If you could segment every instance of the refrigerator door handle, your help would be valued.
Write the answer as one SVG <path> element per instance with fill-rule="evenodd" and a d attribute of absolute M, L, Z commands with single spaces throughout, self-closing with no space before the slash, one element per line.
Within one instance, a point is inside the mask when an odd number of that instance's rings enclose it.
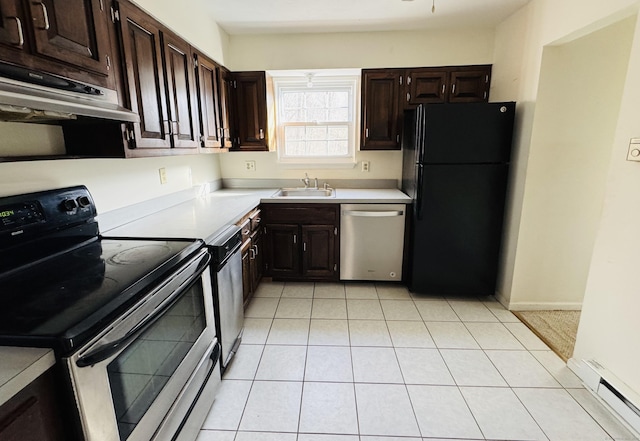
<path fill-rule="evenodd" d="M 423 179 L 424 166 L 421 164 L 416 164 L 416 204 L 415 208 L 416 216 L 417 220 L 422 220 L 422 213 Z"/>

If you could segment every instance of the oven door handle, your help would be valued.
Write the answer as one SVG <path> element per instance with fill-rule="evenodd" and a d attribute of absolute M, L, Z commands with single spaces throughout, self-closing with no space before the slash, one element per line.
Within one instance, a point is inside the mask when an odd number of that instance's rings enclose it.
<path fill-rule="evenodd" d="M 169 308 L 177 301 L 184 290 L 184 287 L 190 286 L 193 281 L 198 278 L 211 261 L 211 255 L 207 253 L 202 256 L 195 272 L 182 284 L 182 288 L 178 290 L 163 302 L 157 310 L 155 310 L 144 320 L 130 330 L 122 337 L 112 342 L 102 345 L 85 355 L 79 358 L 76 362 L 77 367 L 88 367 L 105 360 L 120 351 L 120 347 L 126 347 L 131 341 L 135 339 L 152 325 L 162 316 L 163 312 Z"/>

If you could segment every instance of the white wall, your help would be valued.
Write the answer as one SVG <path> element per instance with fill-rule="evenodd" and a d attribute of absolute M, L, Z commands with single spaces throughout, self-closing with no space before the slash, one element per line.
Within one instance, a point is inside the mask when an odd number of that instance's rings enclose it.
<path fill-rule="evenodd" d="M 100 214 L 111 210 L 190 188 L 194 185 L 202 184 L 220 179 L 218 157 L 213 155 L 192 155 L 176 157 L 121 159 L 70 159 L 5 163 L 0 163 L 0 196 L 30 192 L 75 185 L 86 185 L 95 200 Z M 167 173 L 167 185 L 160 184 L 159 170 L 163 166 Z M 0 152 L 2 148 L 0 140 Z"/>
<path fill-rule="evenodd" d="M 492 98 L 501 100 L 512 99 L 518 101 L 511 184 L 506 217 L 501 270 L 498 282 L 498 294 L 502 302 L 509 305 L 513 292 L 514 272 L 519 246 L 519 231 L 521 223 L 525 188 L 532 135 L 544 48 L 549 45 L 568 42 L 604 27 L 632 14 L 637 6 L 634 0 L 613 0 L 609 2 L 584 2 L 577 0 L 552 1 L 548 0 L 534 0 L 497 26 L 496 35 L 492 87 Z M 520 299 L 521 304 L 527 300 Z"/>
<path fill-rule="evenodd" d="M 193 0 L 183 3 L 177 3 L 171 0 L 133 0 L 144 10 L 166 25 L 176 33 L 220 64 L 226 65 L 229 40 L 229 35 L 210 18 L 210 14 L 201 12 L 208 10 L 207 0 Z"/>
<path fill-rule="evenodd" d="M 510 302 L 512 309 L 579 309 L 582 303 L 593 246 L 601 214 L 606 178 L 635 24 L 635 16 L 622 21 L 563 45 L 544 47 L 527 169 L 524 197 Z"/>
<path fill-rule="evenodd" d="M 473 64 L 488 64 L 492 62 L 494 31 L 486 29 L 421 32 L 373 32 L 353 33 L 262 35 L 237 35 L 230 39 L 228 65 L 232 70 L 274 70 L 297 69 L 351 68 L 411 67 Z M 356 151 L 357 166 L 351 169 L 311 169 L 308 174 L 324 179 L 401 179 L 402 169 L 402 155 L 398 152 L 364 152 Z M 221 160 L 223 178 L 300 178 L 305 170 L 291 170 L 278 165 L 276 153 L 250 153 L 244 154 L 231 153 L 223 154 Z M 245 159 L 256 160 L 257 172 L 248 172 L 243 169 Z M 371 172 L 362 172 L 360 166 L 362 160 L 368 160 L 371 164 Z"/>
<path fill-rule="evenodd" d="M 617 124 L 611 150 L 610 166 L 606 180 L 604 201 L 587 281 L 579 330 L 574 355 L 575 360 L 594 359 L 610 371 L 636 393 L 640 392 L 640 378 L 637 374 L 637 367 L 640 363 L 640 349 L 637 344 L 637 337 L 640 333 L 640 322 L 637 318 L 640 302 L 638 291 L 637 264 L 640 260 L 640 235 L 638 229 L 640 218 L 637 191 L 640 186 L 640 164 L 625 161 L 629 138 L 640 136 L 640 122 L 637 109 L 640 98 L 640 27 L 636 22 L 620 107 L 611 111 L 618 112 Z M 529 153 L 527 131 L 534 126 L 535 104 L 544 47 L 554 43 L 565 43 L 607 26 L 638 11 L 638 2 L 629 0 L 611 0 L 606 2 L 577 0 L 535 0 L 502 24 L 496 32 L 496 59 L 502 62 L 494 65 L 496 73 L 494 78 L 503 78 L 493 95 L 501 96 L 501 90 L 516 94 L 518 99 L 525 103 L 524 112 L 518 115 L 522 129 L 515 148 L 521 153 L 518 159 L 522 165 L 534 154 L 533 148 Z M 509 275 L 501 286 L 503 299 L 508 303 L 512 295 Z M 517 242 L 509 248 L 518 251 L 518 226 L 511 225 L 509 240 Z M 518 41 L 508 41 L 515 38 L 509 30 L 519 27 L 526 30 L 526 35 Z M 524 187 L 527 179 L 523 181 L 515 183 Z M 531 133 L 531 141 L 539 134 Z"/>
<path fill-rule="evenodd" d="M 640 187 L 640 163 L 625 161 L 630 138 L 640 136 L 640 121 L 638 107 L 640 100 L 640 32 L 636 31 L 634 38 L 615 138 L 611 163 L 609 171 L 603 213 L 593 255 L 574 355 L 575 359 L 595 359 L 638 393 L 640 389 L 640 377 L 637 372 L 640 361 L 640 348 L 637 343 L 640 327 L 638 316 L 640 301 L 638 278 L 638 263 L 640 259 L 640 235 L 637 230 L 640 223 L 640 207 L 637 194 Z M 640 31 L 640 23 L 636 23 L 636 29 Z"/>
<path fill-rule="evenodd" d="M 229 67 L 233 70 L 307 69 L 322 68 L 364 68 L 387 67 L 410 67 L 473 64 L 489 64 L 492 60 L 494 34 L 492 29 L 472 29 L 471 30 L 384 32 L 337 33 L 323 34 L 294 34 L 238 35 L 231 39 L 229 50 Z"/>

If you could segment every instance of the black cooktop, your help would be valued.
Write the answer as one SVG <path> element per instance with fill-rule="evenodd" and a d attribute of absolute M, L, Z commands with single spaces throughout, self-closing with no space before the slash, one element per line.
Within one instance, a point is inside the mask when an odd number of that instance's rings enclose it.
<path fill-rule="evenodd" d="M 200 241 L 109 239 L 99 238 L 87 244 L 0 277 L 0 345 L 51 347 L 62 355 L 69 353 L 82 344 L 120 313 L 151 289 L 156 281 L 202 247 L 204 243 Z"/>
<path fill-rule="evenodd" d="M 58 355 L 66 355 L 84 343 L 161 281 L 163 276 L 173 270 L 204 246 L 203 241 L 123 238 L 103 238 L 99 233 L 96 207 L 88 189 L 82 185 L 0 198 L 0 345 L 12 345 L 54 348 Z"/>

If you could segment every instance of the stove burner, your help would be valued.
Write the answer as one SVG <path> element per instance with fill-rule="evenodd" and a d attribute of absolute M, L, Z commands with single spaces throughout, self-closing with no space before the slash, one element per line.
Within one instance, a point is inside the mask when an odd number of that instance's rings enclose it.
<path fill-rule="evenodd" d="M 168 255 L 172 252 L 171 248 L 165 245 L 144 245 L 127 249 L 116 254 L 107 260 L 109 263 L 117 265 L 130 265 L 139 264 L 164 256 Z"/>

